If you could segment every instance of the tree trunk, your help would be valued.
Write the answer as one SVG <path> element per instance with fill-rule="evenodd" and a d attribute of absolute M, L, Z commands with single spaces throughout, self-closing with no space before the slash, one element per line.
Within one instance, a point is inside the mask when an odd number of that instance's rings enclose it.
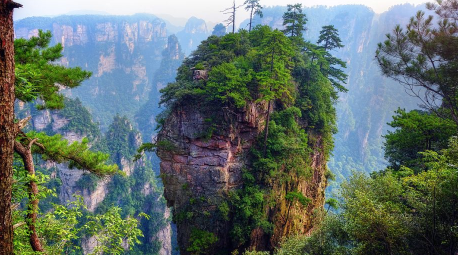
<path fill-rule="evenodd" d="M 236 15 L 236 11 L 235 0 L 233 2 L 233 18 L 232 22 L 233 28 L 232 33 L 235 33 L 235 27 Z"/>
<path fill-rule="evenodd" d="M 249 32 L 251 32 L 252 25 L 253 11 L 254 8 L 251 9 L 250 17 L 249 28 Z"/>
<path fill-rule="evenodd" d="M 31 180 L 28 185 L 29 207 L 27 216 L 28 220 L 26 221 L 30 231 L 29 236 L 29 241 L 33 250 L 37 252 L 43 252 L 43 249 L 37 233 L 35 228 L 37 217 L 39 200 L 37 199 L 38 193 L 38 187 L 35 181 Z M 35 141 L 33 139 L 27 147 L 15 140 L 14 147 L 15 151 L 20 155 L 24 163 L 24 166 L 29 176 L 35 176 L 35 172 L 32 152 L 31 147 Z"/>
<path fill-rule="evenodd" d="M 15 72 L 14 55 L 14 40 L 13 17 L 13 9 L 22 6 L 9 0 L 0 0 L 0 254 L 5 255 L 13 254 L 13 231 L 11 205 L 12 193 L 13 169 L 12 169 L 14 150 L 14 142 L 16 134 L 16 128 L 14 122 L 14 102 L 15 98 L 14 93 Z"/>
<path fill-rule="evenodd" d="M 270 116 L 270 112 L 271 104 L 272 100 L 269 100 L 268 105 L 266 120 L 266 124 L 264 137 L 264 141 L 263 156 L 266 157 L 267 155 L 267 143 L 269 128 Z"/>

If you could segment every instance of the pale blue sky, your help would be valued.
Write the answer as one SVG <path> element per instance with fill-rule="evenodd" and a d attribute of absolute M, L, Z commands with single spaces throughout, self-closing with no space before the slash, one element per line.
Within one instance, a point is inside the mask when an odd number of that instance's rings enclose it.
<path fill-rule="evenodd" d="M 171 15 L 178 18 L 187 18 L 194 16 L 213 22 L 222 22 L 225 18 L 220 11 L 232 5 L 232 0 L 127 0 L 30 0 L 15 0 L 24 5 L 24 8 L 17 10 L 15 15 L 15 19 L 25 18 L 31 16 L 53 16 L 79 10 L 91 10 L 107 12 L 116 15 L 140 13 L 165 14 Z M 393 5 L 405 3 L 420 4 L 428 0 L 322 0 L 318 1 L 302 0 L 260 0 L 261 4 L 266 6 L 294 4 L 299 2 L 305 6 L 322 5 L 326 5 L 330 6 L 342 4 L 363 4 L 368 6 L 373 9 L 376 13 L 381 13 L 387 10 Z M 248 14 L 244 11 L 239 12 L 240 21 L 248 17 Z M 236 0 L 236 4 L 242 4 L 244 0 Z"/>

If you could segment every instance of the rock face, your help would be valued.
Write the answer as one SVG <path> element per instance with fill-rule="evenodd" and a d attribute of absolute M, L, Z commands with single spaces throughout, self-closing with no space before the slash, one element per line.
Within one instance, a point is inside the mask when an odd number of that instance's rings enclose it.
<path fill-rule="evenodd" d="M 242 170 L 251 166 L 249 152 L 259 134 L 263 129 L 265 113 L 267 107 L 253 103 L 246 107 L 244 111 L 235 113 L 228 111 L 222 113 L 223 117 L 231 123 L 230 127 L 223 131 L 223 135 L 201 135 L 209 132 L 208 115 L 191 106 L 176 109 L 170 114 L 158 136 L 159 147 L 158 154 L 161 160 L 161 175 L 164 185 L 164 193 L 168 206 L 173 207 L 174 219 L 177 225 L 180 254 L 191 254 L 187 249 L 190 244 L 190 238 L 194 229 L 205 229 L 217 235 L 218 241 L 204 254 L 228 254 L 236 248 L 232 242 L 230 232 L 232 228 L 231 220 L 221 218 L 220 205 L 228 200 L 227 194 L 243 187 Z M 272 249 L 284 237 L 294 233 L 306 233 L 312 229 L 311 216 L 313 211 L 322 207 L 324 203 L 326 161 L 321 149 L 321 139 L 317 136 L 313 145 L 315 149 L 311 156 L 312 177 L 305 181 L 297 180 L 298 190 L 313 201 L 305 208 L 298 207 L 292 208 L 284 197 L 286 187 L 281 183 L 273 184 L 272 195 L 277 197 L 275 206 L 267 208 L 267 214 L 274 227 L 273 234 L 266 234 L 260 229 L 252 230 L 249 247 L 261 250 Z"/>
<path fill-rule="evenodd" d="M 245 163 L 244 156 L 258 134 L 260 126 L 259 109 L 253 106 L 243 113 L 242 117 L 232 130 L 225 136 L 213 136 L 209 139 L 197 138 L 203 133 L 207 131 L 208 125 L 205 121 L 206 116 L 194 108 L 188 108 L 173 112 L 166 122 L 158 137 L 158 142 L 165 141 L 172 144 L 173 150 L 160 149 L 157 154 L 161 159 L 161 174 L 164 185 L 164 195 L 169 206 L 173 207 L 175 219 L 188 213 L 191 200 L 204 200 L 201 206 L 192 213 L 205 213 L 209 218 L 199 215 L 190 219 L 177 219 L 178 241 L 181 249 L 180 254 L 189 254 L 186 250 L 192 229 L 198 226 L 204 226 L 208 229 L 215 230 L 219 239 L 217 247 L 226 248 L 230 245 L 229 231 L 231 226 L 229 222 L 218 220 L 217 205 L 225 199 L 225 192 L 241 187 L 242 183 L 241 171 Z"/>
<path fill-rule="evenodd" d="M 172 228 L 170 223 L 167 223 L 165 227 L 159 230 L 155 236 L 154 239 L 162 241 L 161 242 L 161 246 L 158 254 L 161 255 L 171 255 L 173 252 L 172 242 L 171 240 L 172 232 Z M 170 210 L 171 209 L 167 208 L 165 210 L 164 218 L 167 222 L 170 217 Z"/>
<path fill-rule="evenodd" d="M 175 35 L 170 35 L 168 39 L 166 48 L 162 52 L 163 57 L 159 68 L 156 72 L 152 80 L 153 85 L 156 89 L 151 90 L 148 100 L 137 113 L 135 117 L 139 128 L 146 142 L 151 142 L 156 135 L 154 128 L 157 124 L 155 118 L 163 111 L 158 107 L 160 99 L 160 89 L 164 88 L 169 83 L 174 81 L 176 76 L 178 67 L 180 66 L 184 58 L 184 54 L 181 49 L 178 39 Z M 157 165 L 157 171 L 159 166 Z"/>

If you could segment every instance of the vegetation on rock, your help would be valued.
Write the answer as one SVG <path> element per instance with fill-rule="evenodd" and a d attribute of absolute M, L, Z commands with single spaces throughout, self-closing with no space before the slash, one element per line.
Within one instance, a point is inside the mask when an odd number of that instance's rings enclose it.
<path fill-rule="evenodd" d="M 208 135 L 200 134 L 197 139 L 205 139 L 226 135 L 235 128 L 236 120 L 246 108 L 255 105 L 262 109 L 261 117 L 265 122 L 260 130 L 255 144 L 247 155 L 248 159 L 243 172 L 243 187 L 225 194 L 226 200 L 218 205 L 218 214 L 222 221 L 228 221 L 232 226 L 230 247 L 219 247 L 225 249 L 238 249 L 243 250 L 248 247 L 266 249 L 271 249 L 276 245 L 277 239 L 270 240 L 274 233 L 278 234 L 280 217 L 293 226 L 282 235 L 288 235 L 295 231 L 300 232 L 311 227 L 292 223 L 296 221 L 293 211 L 301 211 L 311 218 L 310 208 L 320 209 L 320 205 L 310 205 L 317 202 L 308 197 L 299 186 L 309 181 L 312 175 L 311 162 L 311 155 L 319 151 L 326 160 L 333 146 L 332 135 L 336 130 L 334 105 L 339 90 L 344 91 L 344 87 L 331 82 L 333 67 L 342 62 L 331 56 L 330 51 L 335 47 L 343 47 L 337 37 L 337 30 L 329 29 L 329 37 L 323 37 L 323 47 L 305 42 L 301 37 L 305 22 L 305 16 L 290 9 L 290 29 L 284 33 L 266 26 L 256 26 L 250 32 L 243 30 L 220 37 L 211 36 L 199 46 L 178 70 L 176 82 L 171 83 L 162 90 L 161 104 L 165 105 L 169 114 L 192 107 L 198 107 L 200 112 L 208 119 L 207 125 Z M 190 203 L 184 211 L 175 211 L 175 219 L 181 223 L 181 218 L 192 219 L 200 216 L 198 205 Z M 268 240 L 266 244 L 254 244 L 252 239 L 255 232 Z M 341 74 L 338 79 L 341 83 L 345 76 Z M 182 253 L 189 247 L 181 247 Z"/>

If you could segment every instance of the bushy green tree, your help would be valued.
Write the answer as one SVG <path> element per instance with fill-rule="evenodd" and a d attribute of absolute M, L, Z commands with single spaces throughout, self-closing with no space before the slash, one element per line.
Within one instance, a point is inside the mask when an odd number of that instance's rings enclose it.
<path fill-rule="evenodd" d="M 244 70 L 237 67 L 237 60 L 235 60 L 235 63 L 224 63 L 220 65 L 213 68 L 209 74 L 208 82 L 206 88 L 206 93 L 216 98 L 221 100 L 224 104 L 229 105 L 234 105 L 237 107 L 241 107 L 245 106 L 247 101 L 251 99 L 251 97 L 248 89 L 245 85 L 252 80 L 252 71 L 248 70 Z"/>
<path fill-rule="evenodd" d="M 421 152 L 421 171 L 411 169 L 404 167 L 404 174 L 400 176 L 397 172 L 386 171 L 374 173 L 370 176 L 355 172 L 350 179 L 342 184 L 340 201 L 341 209 L 339 214 L 328 213 L 316 231 L 309 237 L 293 238 L 285 242 L 275 254 L 455 254 L 458 250 L 458 235 L 456 231 L 458 224 L 456 216 L 458 212 L 458 178 L 456 164 L 458 160 L 458 141 L 456 137 L 452 137 L 445 149 L 438 151 L 429 151 Z"/>
<path fill-rule="evenodd" d="M 457 133 L 457 129 L 456 125 L 452 120 L 439 118 L 434 114 L 425 111 L 415 110 L 408 112 L 399 108 L 393 117 L 393 121 L 387 124 L 396 129 L 393 131 L 389 131 L 385 138 L 385 157 L 387 158 L 391 168 L 395 170 L 400 170 L 403 165 L 415 170 L 417 172 L 423 168 L 423 164 L 419 153 L 427 150 L 438 151 L 447 147 L 449 138 Z"/>
<path fill-rule="evenodd" d="M 81 197 L 77 197 L 76 200 L 65 205 L 53 205 L 52 210 L 41 214 L 35 224 L 39 235 L 43 242 L 43 248 L 46 254 L 52 255 L 63 254 L 63 253 L 70 254 L 81 252 L 80 247 L 74 244 L 84 238 L 94 238 L 97 242 L 89 254 L 124 254 L 124 250 L 123 246 L 127 244 L 131 246 L 138 244 L 142 233 L 137 227 L 138 223 L 137 219 L 132 217 L 124 219 L 121 218 L 121 209 L 118 207 L 111 207 L 105 214 L 93 214 L 88 211 Z M 25 211 L 15 210 L 13 215 L 15 224 L 15 229 L 14 246 L 15 254 L 38 254 L 31 247 L 29 243 L 29 232 L 24 221 Z M 54 191 L 43 189 L 40 196 L 56 196 Z M 16 190 L 14 199 L 17 203 L 23 199 L 23 195 Z M 17 182 L 14 188 L 20 188 Z M 48 182 L 45 176 L 43 181 Z"/>
<path fill-rule="evenodd" d="M 290 58 L 292 57 L 293 53 L 292 47 L 286 37 L 279 30 L 275 30 L 268 34 L 267 34 L 260 47 L 261 70 L 256 74 L 260 85 L 259 91 L 261 96 L 258 100 L 267 102 L 266 124 L 264 134 L 265 135 L 264 142 L 265 144 L 264 151 L 266 150 L 269 127 L 270 116 L 273 100 L 279 99 L 284 101 L 286 103 L 291 102 L 293 98 L 291 88 L 291 67 Z"/>

